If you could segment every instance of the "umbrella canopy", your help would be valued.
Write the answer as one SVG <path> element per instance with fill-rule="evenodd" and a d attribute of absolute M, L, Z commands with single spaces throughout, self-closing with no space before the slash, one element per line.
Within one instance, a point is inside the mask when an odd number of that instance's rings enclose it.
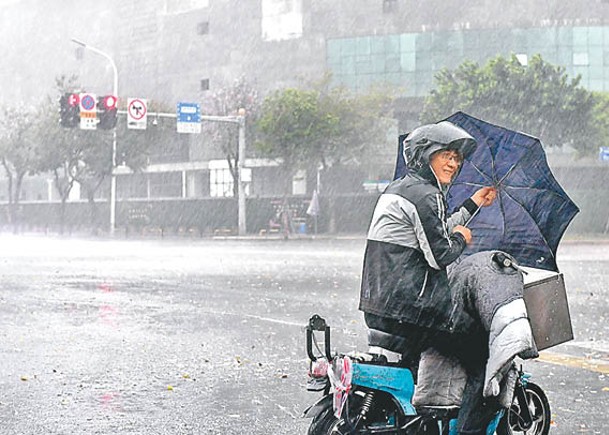
<path fill-rule="evenodd" d="M 472 230 L 473 243 L 466 248 L 465 255 L 488 250 L 501 250 L 514 256 L 521 265 L 543 269 L 557 271 L 556 254 L 558 244 L 568 225 L 579 210 L 555 179 L 550 169 L 540 140 L 531 136 L 488 123 L 461 112 L 457 112 L 446 119 L 465 130 L 477 140 L 478 146 L 475 152 L 465 161 L 459 174 L 450 187 L 447 198 L 450 209 L 454 209 L 481 187 L 494 186 L 498 191 L 497 199 L 492 206 L 482 208 L 467 226 Z M 400 153 L 404 136 L 400 136 L 400 147 L 395 175 L 397 179 L 407 171 Z"/>

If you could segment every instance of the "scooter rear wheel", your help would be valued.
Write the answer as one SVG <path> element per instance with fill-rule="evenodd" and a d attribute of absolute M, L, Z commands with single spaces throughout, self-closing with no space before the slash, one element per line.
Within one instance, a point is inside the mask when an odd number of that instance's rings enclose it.
<path fill-rule="evenodd" d="M 374 404 L 365 419 L 356 424 L 362 408 L 365 391 L 356 390 L 351 393 L 347 403 L 348 409 L 345 409 L 341 418 L 337 419 L 330 404 L 313 419 L 308 431 L 308 435 L 358 435 L 377 434 L 381 433 L 385 435 L 440 435 L 438 424 L 434 419 L 423 419 L 419 416 L 404 416 L 396 405 L 387 394 L 379 394 L 375 399 Z M 407 421 L 412 421 L 412 424 L 406 425 Z"/>
<path fill-rule="evenodd" d="M 551 420 L 550 405 L 546 395 L 540 387 L 534 383 L 528 382 L 525 388 L 525 393 L 529 409 L 533 417 L 533 424 L 527 429 L 523 423 L 523 419 L 521 413 L 521 406 L 518 400 L 515 396 L 511 405 L 498 425 L 496 432 L 499 435 L 509 435 L 521 433 L 527 435 L 548 435 L 550 428 Z"/>
<path fill-rule="evenodd" d="M 319 414 L 313 418 L 313 420 L 310 425 L 307 434 L 310 435 L 328 435 L 332 433 L 332 427 L 337 424 L 338 420 L 334 415 L 331 404 Z"/>

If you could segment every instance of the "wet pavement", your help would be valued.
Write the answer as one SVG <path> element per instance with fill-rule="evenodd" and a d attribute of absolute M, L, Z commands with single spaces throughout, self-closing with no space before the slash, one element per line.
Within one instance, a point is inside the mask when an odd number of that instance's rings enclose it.
<path fill-rule="evenodd" d="M 333 328 L 333 341 L 339 350 L 365 349 L 365 331 L 357 303 L 364 240 L 358 238 L 311 240 L 112 240 L 3 235 L 0 239 L 0 434 L 249 434 L 306 433 L 308 420 L 300 418 L 302 410 L 318 396 L 304 390 L 307 369 L 303 328 L 312 313 L 322 314 Z M 609 280 L 609 243 L 563 243 L 557 261 L 565 275 L 576 340 L 550 349 L 541 359 L 524 365 L 550 397 L 553 416 L 552 434 L 609 434 Z"/>

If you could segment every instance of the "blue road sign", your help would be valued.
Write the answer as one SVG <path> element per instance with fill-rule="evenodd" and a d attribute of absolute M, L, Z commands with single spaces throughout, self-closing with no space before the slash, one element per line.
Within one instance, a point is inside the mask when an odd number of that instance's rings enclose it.
<path fill-rule="evenodd" d="M 177 105 L 177 133 L 200 133 L 201 129 L 200 123 L 201 121 L 201 111 L 199 103 L 191 103 L 179 102 Z"/>
<path fill-rule="evenodd" d="M 609 147 L 599 147 L 599 160 L 603 162 L 609 162 Z"/>

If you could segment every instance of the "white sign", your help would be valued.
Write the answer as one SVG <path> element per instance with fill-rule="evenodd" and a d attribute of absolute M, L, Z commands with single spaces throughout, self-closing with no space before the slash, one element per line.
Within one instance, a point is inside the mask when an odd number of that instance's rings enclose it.
<path fill-rule="evenodd" d="M 147 100 L 138 98 L 128 98 L 127 121 L 128 129 L 138 129 L 142 130 L 146 129 L 147 125 Z"/>
<path fill-rule="evenodd" d="M 89 130 L 95 130 L 97 127 L 96 104 L 96 97 L 94 94 L 84 93 L 80 93 L 79 96 L 80 120 L 80 129 Z"/>

